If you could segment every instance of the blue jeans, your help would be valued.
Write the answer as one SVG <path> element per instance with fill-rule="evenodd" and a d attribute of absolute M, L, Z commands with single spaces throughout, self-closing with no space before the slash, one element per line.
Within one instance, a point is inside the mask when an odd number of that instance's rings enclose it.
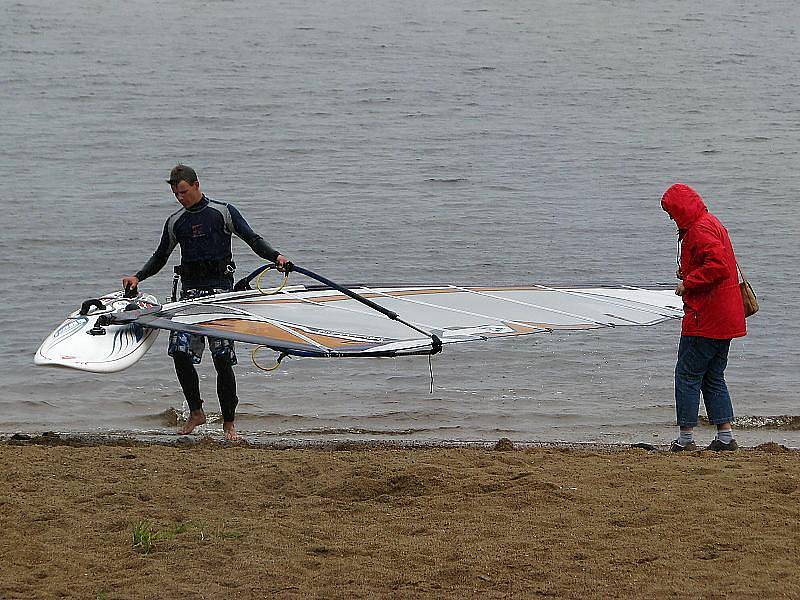
<path fill-rule="evenodd" d="M 675 370 L 675 391 L 677 423 L 681 427 L 693 427 L 697 425 L 701 390 L 710 423 L 717 425 L 733 420 L 733 408 L 724 376 L 731 339 L 717 339 L 695 336 L 681 336 Z"/>

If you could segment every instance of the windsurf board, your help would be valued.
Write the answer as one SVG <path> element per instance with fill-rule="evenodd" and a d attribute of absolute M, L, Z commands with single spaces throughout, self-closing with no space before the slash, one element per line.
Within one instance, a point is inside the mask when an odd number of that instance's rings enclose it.
<path fill-rule="evenodd" d="M 134 323 L 103 326 L 97 321 L 103 316 L 125 311 L 147 309 L 159 304 L 153 295 L 139 293 L 133 298 L 125 298 L 125 292 L 120 290 L 84 302 L 80 309 L 72 313 L 46 338 L 37 351 L 34 358 L 35 365 L 63 367 L 98 373 L 109 373 L 123 370 L 137 362 L 152 346 L 158 335 L 158 330 Z"/>

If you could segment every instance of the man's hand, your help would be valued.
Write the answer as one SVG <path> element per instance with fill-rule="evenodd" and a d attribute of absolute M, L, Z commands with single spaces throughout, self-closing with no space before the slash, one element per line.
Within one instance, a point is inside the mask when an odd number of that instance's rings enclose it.
<path fill-rule="evenodd" d="M 282 255 L 278 255 L 278 256 L 275 260 L 275 262 L 280 272 L 285 272 L 284 269 L 284 265 L 289 261 L 286 257 Z"/>
<path fill-rule="evenodd" d="M 675 292 L 675 294 L 679 296 L 683 296 L 686 292 L 686 290 L 683 283 L 682 282 L 677 285 Z"/>
<path fill-rule="evenodd" d="M 135 276 L 127 276 L 122 278 L 123 289 L 125 290 L 130 289 L 134 289 L 138 287 L 139 279 Z"/>

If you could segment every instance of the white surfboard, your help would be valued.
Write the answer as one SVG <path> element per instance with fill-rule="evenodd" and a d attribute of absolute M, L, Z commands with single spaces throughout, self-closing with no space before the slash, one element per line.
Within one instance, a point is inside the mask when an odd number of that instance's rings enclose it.
<path fill-rule="evenodd" d="M 124 298 L 124 291 L 116 291 L 84 303 L 80 309 L 72 313 L 41 345 L 35 354 L 34 361 L 36 365 L 62 367 L 100 373 L 121 371 L 136 363 L 152 346 L 158 335 L 158 330 L 134 323 L 96 327 L 99 316 L 136 309 L 145 309 L 158 305 L 157 298 L 148 294 L 139 294 L 133 298 Z"/>

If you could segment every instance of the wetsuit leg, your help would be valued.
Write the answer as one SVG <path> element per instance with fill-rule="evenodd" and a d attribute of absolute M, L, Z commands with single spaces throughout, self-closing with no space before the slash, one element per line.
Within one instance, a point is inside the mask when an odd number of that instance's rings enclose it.
<path fill-rule="evenodd" d="M 190 409 L 194 411 L 202 409 L 202 400 L 200 396 L 198 375 L 193 363 L 192 357 L 187 352 L 174 352 L 172 356 L 177 376 Z"/>
<path fill-rule="evenodd" d="M 217 391 L 221 410 L 224 422 L 233 422 L 235 419 L 235 411 L 238 404 L 238 400 L 236 388 L 236 382 L 232 362 L 227 355 L 213 357 L 214 366 L 217 372 Z"/>

